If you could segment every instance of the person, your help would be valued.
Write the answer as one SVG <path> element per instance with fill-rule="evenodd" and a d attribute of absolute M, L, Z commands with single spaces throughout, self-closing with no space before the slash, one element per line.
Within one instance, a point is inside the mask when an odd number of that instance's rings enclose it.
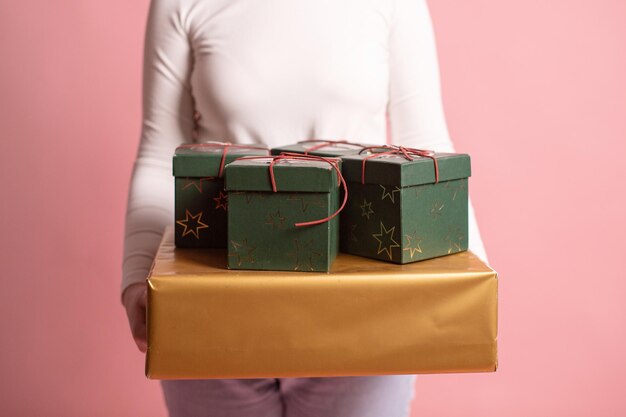
<path fill-rule="evenodd" d="M 173 221 L 173 179 L 170 165 L 175 147 L 183 143 L 216 140 L 244 144 L 262 144 L 270 147 L 310 139 L 347 139 L 365 143 L 385 143 L 388 137 L 393 144 L 442 151 L 453 151 L 442 107 L 435 42 L 426 0 L 152 0 L 145 37 L 142 132 L 131 180 L 126 217 L 122 286 L 122 298 L 135 342 L 142 352 L 146 351 L 145 311 L 146 307 L 146 278 L 165 226 Z M 406 417 L 409 413 L 414 377 L 405 375 L 360 377 L 161 381 L 170 416 L 271 417 Z M 486 257 L 470 205 L 469 248 L 481 257 Z"/>

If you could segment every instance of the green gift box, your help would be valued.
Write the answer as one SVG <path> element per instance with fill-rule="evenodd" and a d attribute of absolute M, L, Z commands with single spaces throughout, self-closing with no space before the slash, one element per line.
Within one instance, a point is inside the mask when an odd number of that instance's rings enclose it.
<path fill-rule="evenodd" d="M 228 203 L 227 194 L 224 189 L 223 170 L 225 165 L 242 156 L 255 155 L 269 155 L 269 149 L 245 145 L 236 145 L 218 142 L 203 143 L 182 145 L 176 149 L 173 159 L 173 174 L 175 178 L 175 243 L 177 247 L 214 248 L 225 248 L 227 241 L 227 217 Z"/>
<path fill-rule="evenodd" d="M 375 145 L 360 144 L 343 140 L 324 140 L 312 139 L 310 140 L 306 140 L 293 144 L 272 148 L 271 151 L 272 155 L 278 155 L 284 152 L 293 153 L 314 155 L 324 157 L 343 157 L 343 156 L 359 154 L 364 148 L 368 148 Z"/>
<path fill-rule="evenodd" d="M 243 158 L 227 165 L 225 175 L 229 202 L 228 221 L 229 236 L 228 241 L 228 268 L 235 269 L 312 271 L 328 271 L 338 252 L 339 228 L 337 212 L 339 205 L 339 160 L 326 162 L 321 160 L 275 157 L 271 158 Z"/>
<path fill-rule="evenodd" d="M 465 154 L 437 153 L 396 147 L 384 149 L 379 154 L 346 156 L 342 160 L 344 177 L 347 181 L 349 194 L 348 202 L 341 215 L 341 251 L 352 254 L 403 264 L 468 250 L 468 178 L 470 174 L 470 156 Z"/>

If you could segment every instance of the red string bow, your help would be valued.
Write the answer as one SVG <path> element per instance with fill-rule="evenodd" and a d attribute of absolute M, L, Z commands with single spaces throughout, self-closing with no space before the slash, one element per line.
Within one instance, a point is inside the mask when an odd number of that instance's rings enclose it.
<path fill-rule="evenodd" d="M 339 160 L 334 158 L 327 158 L 319 156 L 286 152 L 284 152 L 279 155 L 266 157 L 264 156 L 250 156 L 239 158 L 243 160 L 266 159 L 270 159 L 269 170 L 269 175 L 273 193 L 278 191 L 274 171 L 274 166 L 278 163 L 285 161 L 294 160 L 321 161 L 329 164 L 336 171 L 338 179 L 338 185 L 342 186 L 344 190 L 344 196 L 343 201 L 339 209 L 329 216 L 321 219 L 311 221 L 295 223 L 295 227 L 310 226 L 325 223 L 338 215 L 346 205 L 348 197 L 348 192 L 345 180 L 338 165 Z"/>
<path fill-rule="evenodd" d="M 362 184 L 365 184 L 365 176 L 366 162 L 370 159 L 388 155 L 394 155 L 403 157 L 412 162 L 416 157 L 424 157 L 432 159 L 434 164 L 435 183 L 439 183 L 439 171 L 438 162 L 435 157 L 435 152 L 430 150 L 424 150 L 393 145 L 385 145 L 383 146 L 377 146 L 365 147 L 358 153 L 361 154 L 364 152 L 372 152 L 372 154 L 365 157 L 362 161 Z M 375 152 L 382 149 L 384 151 Z"/>
<path fill-rule="evenodd" d="M 178 147 L 191 149 L 196 148 L 214 148 L 216 149 L 221 148 L 222 152 L 222 157 L 220 162 L 220 166 L 219 170 L 218 177 L 223 177 L 223 172 L 225 165 L 226 157 L 229 149 L 259 150 L 264 150 L 269 152 L 269 149 L 267 147 L 263 147 L 250 145 L 243 145 L 233 144 L 229 142 L 205 142 L 201 143 L 197 143 L 185 144 Z"/>
<path fill-rule="evenodd" d="M 366 146 L 358 143 L 350 142 L 347 140 L 335 140 L 313 139 L 305 140 L 297 142 L 301 144 L 314 142 L 312 143 L 318 143 L 318 144 L 306 149 L 305 150 L 304 154 L 308 156 L 309 152 L 315 151 L 326 147 L 333 146 L 338 144 L 349 145 L 359 148 L 365 148 Z"/>

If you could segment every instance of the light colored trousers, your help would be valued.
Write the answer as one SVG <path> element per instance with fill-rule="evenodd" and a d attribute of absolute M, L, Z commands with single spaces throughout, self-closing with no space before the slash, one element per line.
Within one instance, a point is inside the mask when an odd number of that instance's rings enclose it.
<path fill-rule="evenodd" d="M 315 378 L 249 379 L 214 380 L 166 380 L 161 382 L 170 417 L 376 417 L 409 417 L 410 405 L 413 395 L 415 376 L 411 375 L 389 376 Z"/>

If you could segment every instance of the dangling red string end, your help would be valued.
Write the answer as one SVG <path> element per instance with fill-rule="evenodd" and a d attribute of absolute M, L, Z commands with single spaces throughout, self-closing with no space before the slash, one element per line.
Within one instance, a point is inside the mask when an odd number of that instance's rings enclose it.
<path fill-rule="evenodd" d="M 324 223 L 329 221 L 338 215 L 346 205 L 348 197 L 348 192 L 347 185 L 338 165 L 338 160 L 319 156 L 285 152 L 284 152 L 277 156 L 250 156 L 239 158 L 244 160 L 265 159 L 265 160 L 270 159 L 269 170 L 269 177 L 273 192 L 278 192 L 278 189 L 274 172 L 274 165 L 283 161 L 294 160 L 321 161 L 327 163 L 336 171 L 338 179 L 338 185 L 344 188 L 344 197 L 341 206 L 331 215 L 321 219 L 311 221 L 295 223 L 296 227 L 312 226 Z"/>

